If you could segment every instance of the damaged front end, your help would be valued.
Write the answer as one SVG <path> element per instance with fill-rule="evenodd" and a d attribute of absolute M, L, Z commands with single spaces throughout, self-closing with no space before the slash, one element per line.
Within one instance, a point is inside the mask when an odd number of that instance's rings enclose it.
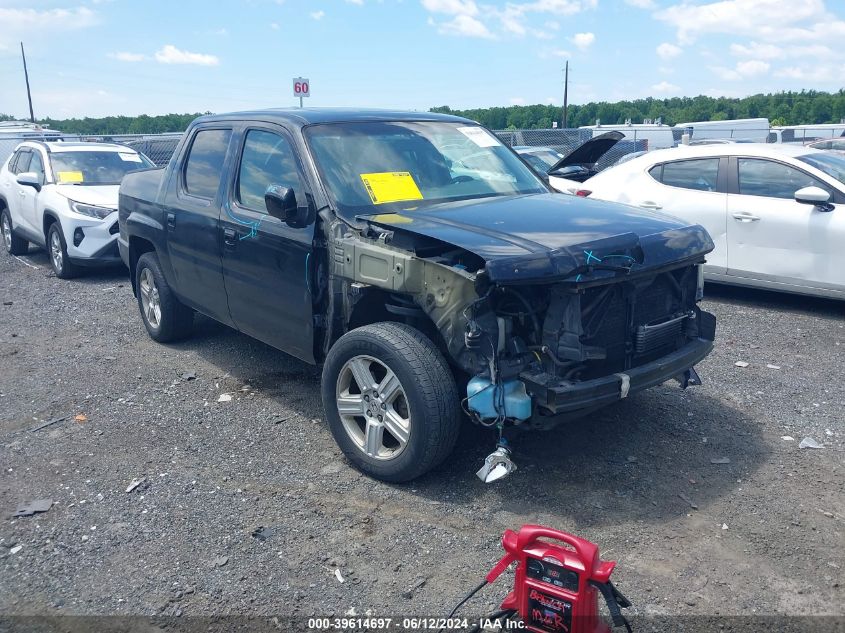
<path fill-rule="evenodd" d="M 394 224 L 389 229 L 374 223 L 363 234 L 347 234 L 332 243 L 333 278 L 346 285 L 337 298 L 344 303 L 344 321 L 354 327 L 355 314 L 376 291 L 387 313 L 433 334 L 454 366 L 468 376 L 463 409 L 477 424 L 497 430 L 498 444 L 477 475 L 486 482 L 498 480 L 515 470 L 506 437 L 509 428 L 549 429 L 562 422 L 586 415 L 640 390 L 676 377 L 683 387 L 699 382 L 693 367 L 712 350 L 716 319 L 697 305 L 702 296 L 701 263 L 713 244 L 700 226 L 674 229 L 642 237 L 627 233 L 555 249 L 489 259 L 432 236 L 406 230 L 395 217 L 378 216 L 378 222 Z"/>

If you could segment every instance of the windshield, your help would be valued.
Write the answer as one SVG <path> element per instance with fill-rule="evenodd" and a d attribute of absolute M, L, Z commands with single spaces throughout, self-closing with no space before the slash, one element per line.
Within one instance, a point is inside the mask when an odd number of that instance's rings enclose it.
<path fill-rule="evenodd" d="M 820 152 L 797 157 L 799 160 L 816 168 L 845 185 L 845 157 L 838 154 Z"/>
<path fill-rule="evenodd" d="M 523 153 L 521 155 L 534 169 L 544 173 L 561 159 L 563 156 L 550 150 L 542 150 Z"/>
<path fill-rule="evenodd" d="M 442 202 L 498 196 L 549 192 L 537 176 L 494 136 L 479 126 L 441 122 L 403 122 L 391 121 L 316 125 L 306 128 L 306 136 L 319 171 L 341 214 L 349 216 L 420 207 Z"/>
<path fill-rule="evenodd" d="M 124 152 L 106 151 L 52 152 L 50 157 L 53 173 L 56 183 L 63 184 L 92 185 L 119 185 L 124 175 L 134 170 L 155 167 L 147 158 L 129 149 Z"/>

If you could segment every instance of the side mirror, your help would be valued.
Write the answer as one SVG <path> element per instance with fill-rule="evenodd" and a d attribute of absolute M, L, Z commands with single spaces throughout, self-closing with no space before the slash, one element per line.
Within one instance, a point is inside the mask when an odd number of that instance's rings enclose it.
<path fill-rule="evenodd" d="M 16 181 L 20 185 L 33 187 L 36 191 L 40 192 L 42 187 L 40 177 L 34 172 L 23 172 L 18 175 Z"/>
<path fill-rule="evenodd" d="M 304 206 L 299 206 L 293 188 L 287 187 L 280 185 L 269 185 L 265 193 L 265 204 L 268 214 L 284 222 L 294 228 L 301 228 L 307 226 L 310 222 L 310 209 L 308 205 Z"/>
<path fill-rule="evenodd" d="M 825 212 L 831 211 L 835 208 L 830 202 L 830 193 L 819 187 L 811 186 L 800 189 L 794 193 L 794 197 L 795 201 L 802 204 L 812 205 Z"/>

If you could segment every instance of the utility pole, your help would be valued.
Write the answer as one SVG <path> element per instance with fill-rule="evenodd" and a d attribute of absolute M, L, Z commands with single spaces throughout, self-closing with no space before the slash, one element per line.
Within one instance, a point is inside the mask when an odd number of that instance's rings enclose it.
<path fill-rule="evenodd" d="M 26 61 L 23 43 L 21 41 L 21 50 L 27 91 L 28 103 L 29 103 L 30 121 L 35 124 L 35 120 L 33 110 L 31 94 Z"/>
<path fill-rule="evenodd" d="M 568 108 L 568 83 L 569 63 L 567 59 L 565 70 L 564 98 L 563 105 L 563 115 L 562 126 L 565 130 L 567 128 L 568 120 L 567 110 Z"/>

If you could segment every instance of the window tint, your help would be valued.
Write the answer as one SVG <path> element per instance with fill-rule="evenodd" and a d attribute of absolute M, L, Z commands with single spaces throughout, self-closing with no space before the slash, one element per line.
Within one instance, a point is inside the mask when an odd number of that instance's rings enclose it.
<path fill-rule="evenodd" d="M 18 157 L 17 161 L 15 165 L 15 169 L 14 173 L 17 174 L 23 173 L 28 171 L 32 155 L 32 151 L 28 150 L 21 150 Z"/>
<path fill-rule="evenodd" d="M 30 165 L 28 171 L 35 172 L 39 177 L 41 184 L 43 184 L 45 179 L 44 176 L 44 170 L 43 163 L 39 152 L 33 152 L 32 155 Z"/>
<path fill-rule="evenodd" d="M 259 130 L 251 130 L 247 134 L 239 170 L 237 193 L 237 200 L 246 207 L 260 211 L 265 209 L 264 194 L 269 185 L 274 184 L 293 188 L 300 202 L 304 202 L 304 194 L 293 150 L 285 138 L 277 134 Z"/>
<path fill-rule="evenodd" d="M 715 191 L 717 187 L 717 181 L 719 162 L 719 157 L 713 158 L 678 161 L 664 164 L 662 174 L 661 182 L 665 185 L 701 191 Z"/>
<path fill-rule="evenodd" d="M 653 167 L 649 170 L 649 174 L 656 180 L 659 182 L 662 182 L 662 175 L 663 165 L 661 164 Z"/>
<path fill-rule="evenodd" d="M 231 134 L 231 130 L 201 130 L 195 135 L 186 164 L 184 174 L 184 186 L 187 193 L 195 196 L 212 199 L 216 196 L 221 177 L 226 152 Z"/>
<path fill-rule="evenodd" d="M 745 195 L 792 199 L 796 190 L 810 186 L 817 186 L 831 192 L 831 188 L 804 172 L 787 165 L 768 160 L 739 158 L 738 162 L 739 178 L 739 193 Z"/>

